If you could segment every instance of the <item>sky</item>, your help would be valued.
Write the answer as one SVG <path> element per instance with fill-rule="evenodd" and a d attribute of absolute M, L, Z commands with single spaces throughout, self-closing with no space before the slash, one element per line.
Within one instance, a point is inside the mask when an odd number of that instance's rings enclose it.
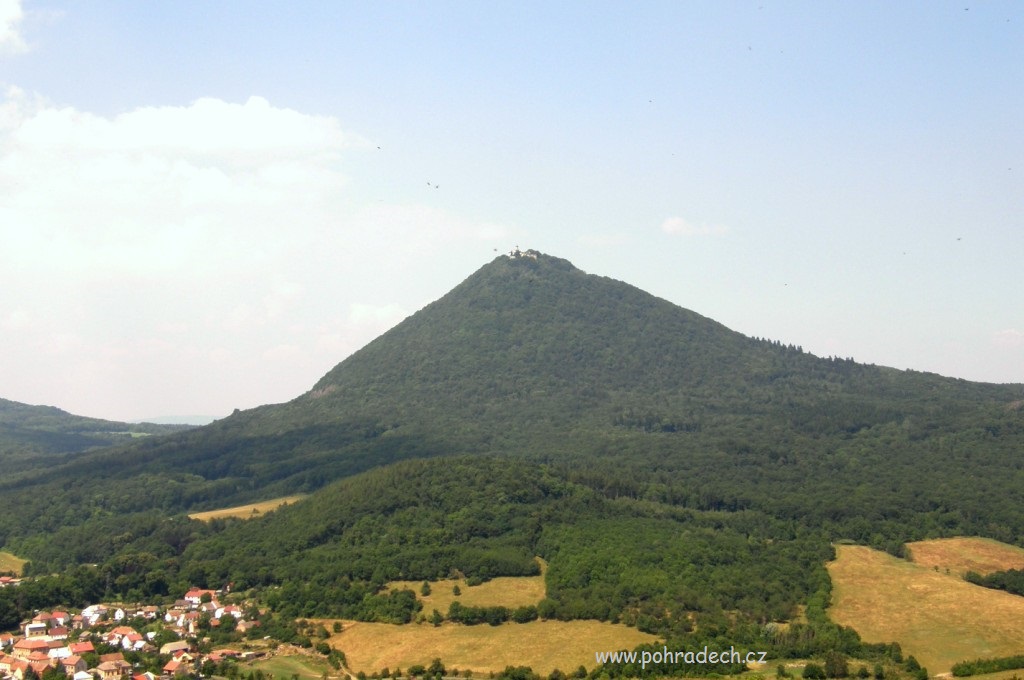
<path fill-rule="evenodd" d="M 979 381 L 1024 383 L 1024 4 L 1017 2 L 721 2 L 572 2 L 206 1 L 0 0 L 0 397 L 123 422 L 174 415 L 213 415 L 294 399 L 350 353 L 454 287 L 501 252 L 528 247 L 569 260 L 584 271 L 622 280 L 743 333 L 801 346 L 810 353 Z"/>

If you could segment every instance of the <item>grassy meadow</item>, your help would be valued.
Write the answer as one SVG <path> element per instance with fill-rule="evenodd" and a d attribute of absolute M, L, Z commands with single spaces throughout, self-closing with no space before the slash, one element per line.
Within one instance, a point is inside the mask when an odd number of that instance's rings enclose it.
<path fill-rule="evenodd" d="M 210 521 L 215 519 L 233 517 L 243 519 L 249 519 L 277 509 L 283 506 L 297 502 L 305 498 L 305 495 L 293 495 L 250 504 L 189 514 L 189 518 L 204 521 Z"/>
<path fill-rule="evenodd" d="M 983 575 L 998 571 L 1013 569 L 1024 569 L 1024 548 L 1010 545 L 990 539 L 975 537 L 957 537 L 916 542 L 907 545 L 911 559 L 915 563 L 927 568 L 936 568 L 944 572 L 948 569 L 949 573 L 961 576 L 970 570 Z"/>
<path fill-rule="evenodd" d="M 930 555 L 923 563 L 907 561 L 863 546 L 837 545 L 837 559 L 827 566 L 834 586 L 829 615 L 839 624 L 851 626 L 868 642 L 899 642 L 905 655 L 914 655 L 932 676 L 949 672 L 954 663 L 964 660 L 1024 654 L 1024 598 L 1004 592 L 984 588 L 964 581 L 957 571 L 969 563 L 964 557 L 964 543 L 944 543 L 936 548 L 934 540 L 911 546 L 913 556 Z M 986 546 L 986 550 L 995 551 L 996 546 Z"/>
<path fill-rule="evenodd" d="M 369 674 L 387 667 L 392 670 L 416 664 L 429 665 L 433 659 L 440 658 L 448 667 L 480 674 L 499 672 L 509 665 L 525 665 L 545 676 L 556 668 L 569 672 L 582 665 L 589 669 L 595 667 L 595 652 L 631 649 L 642 643 L 655 641 L 657 637 L 626 626 L 596 621 L 536 621 L 524 624 L 509 623 L 498 626 L 481 625 L 469 626 L 445 623 L 437 627 L 427 624 L 398 625 L 345 621 L 342 632 L 331 637 L 328 643 L 344 652 L 351 671 Z"/>
<path fill-rule="evenodd" d="M 440 658 L 448 667 L 480 674 L 499 672 L 509 665 L 526 665 L 545 676 L 556 668 L 569 672 L 583 665 L 589 669 L 595 666 L 595 652 L 631 649 L 642 643 L 656 641 L 657 637 L 626 626 L 596 621 L 535 621 L 524 624 L 508 623 L 498 626 L 481 625 L 469 626 L 447 623 L 435 627 L 427 623 L 400 625 L 344 621 L 342 632 L 330 638 L 330 644 L 343 651 L 353 672 L 363 671 L 368 674 L 384 669 L 406 668 L 415 664 L 429 665 L 434 658 Z M 538 558 L 542 573 L 533 577 L 501 577 L 470 587 L 463 578 L 430 581 L 430 595 L 421 595 L 422 581 L 398 581 L 388 584 L 391 589 L 412 589 L 423 604 L 423 613 L 429 615 L 433 608 L 444 614 L 455 599 L 469 607 L 504 606 L 510 608 L 537 604 L 546 594 L 544 578 L 546 564 Z M 452 591 L 456 585 L 461 591 L 457 597 Z"/>
<path fill-rule="evenodd" d="M 13 573 L 17 576 L 21 576 L 23 567 L 27 560 L 22 559 L 9 552 L 0 551 L 0 573 Z"/>
<path fill-rule="evenodd" d="M 297 676 L 301 680 L 321 680 L 325 672 L 330 676 L 340 675 L 323 660 L 301 654 L 293 654 L 291 655 L 280 655 L 252 663 L 250 668 L 261 670 L 272 675 L 276 678 L 285 679 L 290 679 Z"/>
<path fill-rule="evenodd" d="M 429 582 L 431 591 L 429 595 L 421 595 L 422 581 L 397 581 L 387 584 L 390 590 L 411 589 L 423 604 L 423 612 L 428 616 L 434 608 L 442 614 L 446 614 L 451 603 L 457 600 L 463 605 L 472 607 L 501 606 L 512 608 L 537 604 L 545 597 L 546 591 L 544 579 L 546 564 L 538 558 L 541 568 L 541 574 L 533 577 L 498 577 L 478 585 L 469 586 L 465 579 L 446 579 Z M 458 586 L 461 593 L 456 597 L 453 589 Z"/>

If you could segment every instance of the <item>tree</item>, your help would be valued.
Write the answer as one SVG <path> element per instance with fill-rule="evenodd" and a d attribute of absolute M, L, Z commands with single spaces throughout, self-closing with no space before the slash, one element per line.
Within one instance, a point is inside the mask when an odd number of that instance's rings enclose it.
<path fill-rule="evenodd" d="M 849 674 L 848 665 L 845 655 L 837 651 L 832 650 L 826 653 L 825 658 L 824 669 L 825 673 L 828 678 L 846 678 Z"/>
<path fill-rule="evenodd" d="M 818 664 L 809 661 L 805 666 L 801 676 L 808 680 L 824 680 L 826 677 L 825 670 Z"/>
<path fill-rule="evenodd" d="M 425 597 L 431 595 L 431 587 L 428 581 L 424 581 L 421 586 L 420 590 L 420 594 Z"/>
<path fill-rule="evenodd" d="M 427 669 L 428 674 L 435 677 L 444 675 L 446 670 L 444 665 L 439 658 L 435 658 Z"/>

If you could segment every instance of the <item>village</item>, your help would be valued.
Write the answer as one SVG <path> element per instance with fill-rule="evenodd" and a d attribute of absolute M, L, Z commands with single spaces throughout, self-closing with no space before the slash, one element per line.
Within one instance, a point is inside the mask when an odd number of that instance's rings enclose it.
<path fill-rule="evenodd" d="M 149 680 L 220 675 L 235 662 L 263 656 L 266 650 L 244 651 L 215 643 L 237 641 L 258 626 L 258 610 L 237 604 L 220 604 L 222 592 L 193 588 L 170 606 L 91 604 L 75 614 L 64 611 L 40 611 L 22 625 L 19 633 L 0 633 L 0 680 Z M 10 578 L 6 586 L 17 586 Z"/>

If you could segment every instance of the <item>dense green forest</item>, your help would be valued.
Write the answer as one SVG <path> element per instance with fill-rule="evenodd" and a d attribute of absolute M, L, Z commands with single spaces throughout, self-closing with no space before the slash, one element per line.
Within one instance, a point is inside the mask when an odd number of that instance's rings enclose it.
<path fill-rule="evenodd" d="M 495 259 L 452 290 L 335 367 L 308 392 L 285 404 L 263 406 L 193 430 L 74 455 L 45 467 L 12 466 L 0 481 L 0 545 L 30 560 L 29 573 L 45 574 L 97 563 L 103 591 L 127 597 L 164 596 L 191 585 L 256 589 L 276 611 L 292 616 L 336 616 L 399 622 L 420 615 L 413 596 L 380 590 L 388 579 L 430 579 L 456 573 L 479 578 L 536 573 L 535 555 L 548 560 L 548 597 L 536 607 L 540 618 L 593 618 L 624 622 L 687 643 L 711 640 L 769 644 L 779 653 L 860 647 L 854 635 L 829 625 L 823 614 L 830 593 L 824 565 L 836 540 L 851 540 L 901 554 L 905 541 L 970 533 L 1020 544 L 1024 522 L 1024 386 L 982 384 L 807 354 L 798 347 L 749 337 L 623 283 L 584 273 L 562 259 L 542 256 Z M 309 499 L 252 521 L 190 522 L 183 513 L 294 493 L 311 492 Z M 802 606 L 809 621 L 779 631 L 771 624 L 791 618 Z"/>
<path fill-rule="evenodd" d="M 1003 590 L 1016 595 L 1024 596 L 1024 569 L 1010 569 L 1006 570 L 993 572 L 983 575 L 970 571 L 965 574 L 965 580 L 975 584 L 994 589 Z"/>

